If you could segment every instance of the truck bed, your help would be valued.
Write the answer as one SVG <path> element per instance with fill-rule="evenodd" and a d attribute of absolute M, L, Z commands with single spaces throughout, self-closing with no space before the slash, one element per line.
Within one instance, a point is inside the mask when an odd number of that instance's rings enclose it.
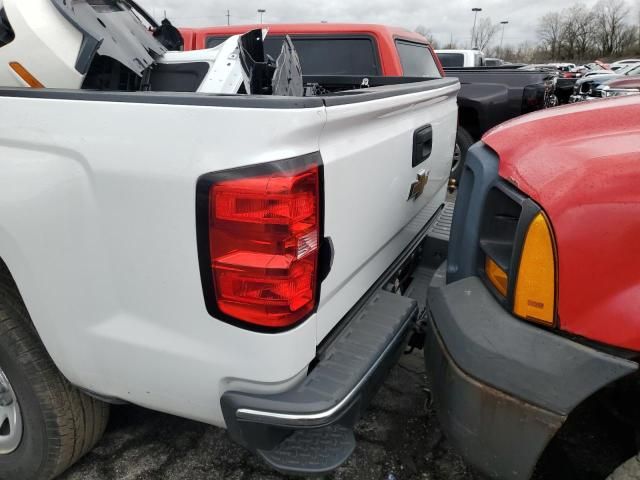
<path fill-rule="evenodd" d="M 314 360 L 317 347 L 415 238 L 417 223 L 426 222 L 438 212 L 445 199 L 457 120 L 457 79 L 442 79 L 311 97 L 290 97 L 8 88 L 0 88 L 0 158 L 0 255 L 13 275 L 42 340 L 59 369 L 75 385 L 106 398 L 112 398 L 218 425 L 225 425 L 218 399 L 228 390 L 265 393 L 283 391 L 301 380 Z M 207 309 L 198 244 L 196 185 L 203 175 L 246 169 L 312 154 L 322 159 L 322 242 L 330 246 L 330 266 L 322 282 L 316 312 L 294 328 L 267 336 L 211 316 Z M 165 371 L 180 372 L 173 385 L 182 395 L 167 395 Z M 431 126 L 430 149 L 415 134 Z"/>

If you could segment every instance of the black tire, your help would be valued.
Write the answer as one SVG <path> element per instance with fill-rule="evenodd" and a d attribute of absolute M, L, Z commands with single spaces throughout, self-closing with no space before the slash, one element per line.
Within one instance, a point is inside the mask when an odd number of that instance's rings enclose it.
<path fill-rule="evenodd" d="M 459 184 L 466 161 L 467 152 L 471 146 L 475 143 L 473 137 L 462 127 L 458 127 L 456 138 L 456 142 L 451 174 L 451 179 L 455 180 Z"/>
<path fill-rule="evenodd" d="M 640 480 L 640 454 L 639 454 L 625 462 L 612 473 L 606 480 Z"/>
<path fill-rule="evenodd" d="M 17 448 L 10 453 L 0 455 L 0 480 L 49 480 L 59 475 L 89 451 L 103 435 L 109 417 L 109 406 L 84 394 L 70 384 L 57 369 L 40 340 L 32 324 L 26 309 L 15 287 L 0 274 L 0 367 L 10 382 L 22 414 L 22 438 Z"/>

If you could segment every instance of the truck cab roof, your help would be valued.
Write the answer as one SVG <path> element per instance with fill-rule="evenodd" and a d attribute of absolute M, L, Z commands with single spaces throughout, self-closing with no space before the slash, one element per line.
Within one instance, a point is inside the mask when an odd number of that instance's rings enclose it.
<path fill-rule="evenodd" d="M 414 41 L 418 43 L 429 43 L 422 35 L 400 27 L 394 27 L 380 24 L 340 23 L 268 23 L 266 24 L 252 24 L 225 26 L 217 26 L 198 28 L 184 28 L 180 30 L 185 34 L 206 35 L 232 35 L 244 33 L 248 31 L 260 28 L 267 28 L 272 35 L 297 34 L 354 34 L 360 34 L 391 37 Z"/>

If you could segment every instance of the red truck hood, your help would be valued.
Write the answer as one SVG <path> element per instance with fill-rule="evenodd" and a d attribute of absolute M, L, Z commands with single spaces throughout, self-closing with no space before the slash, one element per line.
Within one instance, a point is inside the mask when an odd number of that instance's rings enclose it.
<path fill-rule="evenodd" d="M 499 174 L 535 200 L 550 217 L 557 243 L 559 290 L 558 314 L 561 328 L 574 334 L 608 344 L 640 351 L 640 331 L 637 326 L 640 310 L 640 284 L 638 280 L 638 239 L 640 235 L 640 188 L 640 96 L 586 102 L 579 106 L 563 107 L 530 115 L 503 125 L 488 133 L 483 140 L 500 156 Z"/>
<path fill-rule="evenodd" d="M 606 181 L 607 176 L 615 173 L 610 171 L 613 163 L 618 162 L 633 152 L 637 152 L 640 141 L 640 95 L 613 99 L 592 101 L 573 106 L 560 107 L 527 115 L 506 123 L 488 132 L 482 140 L 500 156 L 499 174 L 542 205 L 548 211 L 552 211 L 562 203 L 574 201 L 576 197 L 566 194 L 574 189 L 584 190 L 593 181 Z"/>

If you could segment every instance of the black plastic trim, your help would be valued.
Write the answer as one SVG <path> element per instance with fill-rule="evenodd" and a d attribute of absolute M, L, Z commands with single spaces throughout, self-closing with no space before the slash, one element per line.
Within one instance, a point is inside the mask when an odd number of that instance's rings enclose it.
<path fill-rule="evenodd" d="M 121 2 L 116 10 L 103 12 L 96 10 L 88 0 L 50 0 L 63 17 L 84 36 L 76 62 L 76 70 L 84 76 L 89 71 L 92 61 L 96 54 L 101 54 L 113 58 L 141 77 L 143 72 L 152 65 L 157 56 L 164 54 L 167 50 L 147 29 L 140 21 L 134 10 L 137 9 L 137 14 L 144 17 L 149 15 L 134 3 Z"/>
<path fill-rule="evenodd" d="M 414 168 L 428 160 L 432 154 L 433 144 L 433 127 L 429 124 L 417 129 L 414 133 L 413 138 L 413 146 L 412 167 Z"/>
<path fill-rule="evenodd" d="M 496 300 L 478 277 L 470 277 L 448 285 L 432 285 L 429 295 L 429 302 L 431 314 L 446 346 L 459 367 L 469 375 L 483 383 L 531 404 L 561 415 L 567 415 L 584 400 L 603 387 L 638 370 L 638 364 L 585 346 L 515 317 L 506 311 Z"/>
<path fill-rule="evenodd" d="M 151 70 L 149 78 L 149 91 L 180 92 L 196 92 L 208 74 L 210 69 L 210 64 L 206 62 L 191 62 L 187 63 L 162 63 L 158 64 Z"/>
<path fill-rule="evenodd" d="M 483 142 L 479 142 L 469 149 L 458 192 L 451 231 L 448 256 L 447 275 L 447 281 L 452 282 L 476 275 L 480 259 L 480 250 L 479 245 L 483 216 L 488 192 L 499 180 L 498 171 L 499 159 L 496 153 L 490 150 Z"/>
<path fill-rule="evenodd" d="M 251 449 L 270 450 L 277 447 L 284 437 L 298 430 L 322 429 L 332 425 L 340 425 L 352 429 L 390 368 L 397 360 L 406 346 L 411 328 L 418 315 L 418 306 L 415 300 L 378 290 L 359 311 L 349 317 L 349 324 L 325 351 L 314 370 L 300 384 L 288 391 L 273 395 L 263 395 L 238 392 L 226 392 L 220 400 L 227 428 L 232 438 Z"/>
<path fill-rule="evenodd" d="M 214 284 L 211 271 L 211 260 L 209 242 L 209 194 L 211 186 L 217 182 L 256 176 L 265 175 L 276 172 L 288 172 L 294 170 L 303 170 L 308 167 L 317 166 L 319 170 L 319 236 L 321 244 L 325 244 L 324 235 L 324 169 L 320 152 L 313 153 L 293 158 L 232 169 L 203 175 L 198 180 L 196 186 L 196 223 L 198 254 L 204 301 L 209 314 L 216 319 L 246 330 L 268 334 L 274 334 L 292 330 L 303 323 L 316 313 L 321 292 L 322 275 L 328 275 L 327 266 L 319 264 L 322 261 L 326 262 L 326 258 L 321 257 L 319 251 L 318 266 L 318 277 L 316 281 L 316 303 L 312 311 L 294 324 L 284 327 L 266 327 L 245 322 L 226 314 L 219 310 L 216 299 Z"/>
<path fill-rule="evenodd" d="M 346 105 L 388 98 L 396 96 L 419 93 L 436 90 L 456 85 L 459 83 L 457 78 L 445 78 L 441 79 L 428 79 L 424 81 L 409 84 L 395 85 L 390 85 L 366 89 L 368 88 L 335 93 L 330 96 L 322 97 L 327 107 Z"/>
<path fill-rule="evenodd" d="M 493 214 L 485 209 L 483 213 L 479 245 L 484 255 L 478 258 L 478 273 L 483 274 L 483 278 L 496 298 L 507 310 L 511 311 L 514 304 L 514 296 L 521 257 L 527 232 L 533 220 L 541 211 L 540 207 L 510 184 L 498 179 L 492 188 L 501 192 L 510 200 L 519 206 L 520 210 L 510 257 L 504 263 L 504 259 L 498 262 L 499 266 L 505 270 L 508 275 L 508 285 L 506 298 L 501 295 L 491 284 L 485 276 L 485 257 L 489 252 L 483 236 L 487 233 L 485 229 L 490 220 L 487 216 Z"/>
<path fill-rule="evenodd" d="M 59 89 L 0 88 L 0 97 L 17 98 L 35 98 L 80 101 L 96 101 L 116 103 L 150 104 L 244 108 L 279 109 L 293 109 L 316 108 L 362 103 L 380 99 L 435 90 L 457 84 L 457 79 L 437 79 L 419 82 L 385 86 L 367 89 L 353 90 L 338 93 L 324 97 L 286 97 L 230 94 L 214 94 L 159 92 L 121 92 Z"/>
<path fill-rule="evenodd" d="M 427 325 L 427 338 L 425 350 L 425 360 L 435 407 L 439 423 L 449 440 L 466 461 L 489 478 L 516 480 L 529 480 L 543 451 L 566 420 L 565 416 L 556 414 L 521 401 L 477 381 L 458 367 L 443 341 L 434 323 L 431 319 Z"/>
<path fill-rule="evenodd" d="M 575 407 L 604 387 L 638 371 L 638 364 L 620 356 L 581 344 L 557 334 L 520 320 L 506 312 L 476 276 L 446 285 L 443 266 L 434 277 L 429 293 L 430 315 L 427 332 L 425 359 L 440 423 L 448 437 L 469 463 L 490 477 L 517 480 L 529 480 L 540 456 Z"/>
<path fill-rule="evenodd" d="M 170 92 L 122 92 L 56 89 L 4 88 L 0 88 L 0 97 L 17 98 L 35 98 L 76 101 L 89 101 L 119 103 L 172 105 L 264 109 L 291 109 L 320 108 L 324 106 L 323 98 L 319 97 L 283 97 L 224 94 L 178 93 Z"/>

